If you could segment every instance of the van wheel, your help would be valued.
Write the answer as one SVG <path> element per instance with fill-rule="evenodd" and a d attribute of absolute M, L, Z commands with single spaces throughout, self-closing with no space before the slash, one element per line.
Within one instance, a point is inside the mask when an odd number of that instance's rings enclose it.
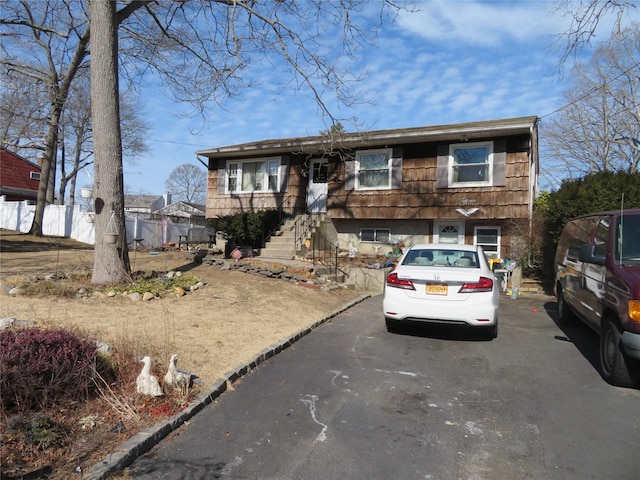
<path fill-rule="evenodd" d="M 571 324 L 575 322 L 575 315 L 565 300 L 562 288 L 559 285 L 557 288 L 557 305 L 559 317 L 560 321 L 565 324 Z"/>
<path fill-rule="evenodd" d="M 632 375 L 629 367 L 633 360 L 627 357 L 621 349 L 621 334 L 616 323 L 612 317 L 608 317 L 603 320 L 600 341 L 600 359 L 602 374 L 605 380 L 610 384 L 623 387 L 633 387 L 637 380 L 637 371 Z"/>

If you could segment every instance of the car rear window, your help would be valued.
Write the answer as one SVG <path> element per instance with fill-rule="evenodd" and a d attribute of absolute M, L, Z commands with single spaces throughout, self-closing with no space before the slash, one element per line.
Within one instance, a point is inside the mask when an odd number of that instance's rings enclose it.
<path fill-rule="evenodd" d="M 402 262 L 402 265 L 429 266 L 443 266 L 475 268 L 479 268 L 479 263 L 477 253 L 463 250 L 447 249 L 412 249 L 407 254 Z"/>

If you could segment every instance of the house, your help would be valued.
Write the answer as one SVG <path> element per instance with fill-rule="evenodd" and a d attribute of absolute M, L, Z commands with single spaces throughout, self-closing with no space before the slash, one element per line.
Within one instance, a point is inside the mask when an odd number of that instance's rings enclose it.
<path fill-rule="evenodd" d="M 151 213 L 151 219 L 161 219 L 165 218 L 174 223 L 179 223 L 188 224 L 192 226 L 205 226 L 205 205 L 192 203 L 188 202 L 178 201 L 170 204 Z"/>
<path fill-rule="evenodd" d="M 125 216 L 132 217 L 136 217 L 142 219 L 150 219 L 153 212 L 165 207 L 171 203 L 171 194 L 167 193 L 161 196 L 155 195 L 124 195 L 124 208 Z"/>
<path fill-rule="evenodd" d="M 25 201 L 36 202 L 37 196 L 40 181 L 41 167 L 4 148 L 0 148 L 0 195 L 5 196 L 7 201 Z"/>
<path fill-rule="evenodd" d="M 538 185 L 538 117 L 532 116 L 490 121 L 340 134 L 334 137 L 318 136 L 260 141 L 199 151 L 197 155 L 208 158 L 207 218 L 243 212 L 279 208 L 295 219 L 317 215 L 325 224 L 323 231 L 338 242 L 341 249 L 371 254 L 388 252 L 397 244 L 407 245 L 426 242 L 481 244 L 489 255 L 501 258 L 511 256 L 527 236 Z M 295 251 L 300 249 L 300 238 L 296 238 Z M 316 221 L 302 223 L 314 226 Z"/>

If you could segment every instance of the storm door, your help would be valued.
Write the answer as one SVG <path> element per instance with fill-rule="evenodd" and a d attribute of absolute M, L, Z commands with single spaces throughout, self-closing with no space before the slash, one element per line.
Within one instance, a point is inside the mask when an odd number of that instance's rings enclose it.
<path fill-rule="evenodd" d="M 450 221 L 436 221 L 434 224 L 434 243 L 447 244 L 465 244 L 465 233 L 464 222 Z"/>
<path fill-rule="evenodd" d="M 328 179 L 328 164 L 327 160 L 318 158 L 310 160 L 309 173 L 309 182 L 307 190 L 307 211 L 311 213 L 317 213 L 326 212 L 327 203 L 328 187 L 327 181 Z"/>

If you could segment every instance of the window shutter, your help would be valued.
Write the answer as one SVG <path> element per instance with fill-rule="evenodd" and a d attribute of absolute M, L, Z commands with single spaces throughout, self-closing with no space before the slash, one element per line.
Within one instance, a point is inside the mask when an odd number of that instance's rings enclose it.
<path fill-rule="evenodd" d="M 437 151 L 437 171 L 436 188 L 447 188 L 449 179 L 449 145 L 439 145 Z"/>
<path fill-rule="evenodd" d="M 279 192 L 283 192 L 287 191 L 288 187 L 289 163 L 289 156 L 283 156 L 280 160 L 280 179 Z"/>
<path fill-rule="evenodd" d="M 222 167 L 217 169 L 217 193 L 220 194 L 224 194 L 225 192 L 226 176 L 226 167 Z"/>
<path fill-rule="evenodd" d="M 506 141 L 503 140 L 494 142 L 493 163 L 493 186 L 504 186 L 506 183 Z"/>
<path fill-rule="evenodd" d="M 345 163 L 345 190 L 355 190 L 355 160 L 346 160 Z"/>
<path fill-rule="evenodd" d="M 391 188 L 396 189 L 402 188 L 403 184 L 402 174 L 403 158 L 403 150 L 400 146 L 395 148 L 393 148 L 391 166 L 392 171 L 391 174 Z"/>

